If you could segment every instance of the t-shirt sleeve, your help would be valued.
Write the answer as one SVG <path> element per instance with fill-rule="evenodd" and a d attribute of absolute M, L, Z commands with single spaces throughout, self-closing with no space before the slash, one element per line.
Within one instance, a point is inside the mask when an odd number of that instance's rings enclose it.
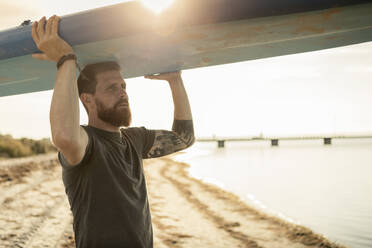
<path fill-rule="evenodd" d="M 144 128 L 146 127 L 137 127 L 133 128 L 130 128 L 130 132 L 133 137 L 132 137 L 137 149 L 142 156 L 143 160 L 149 157 L 147 155 L 154 143 L 155 134 L 155 130 L 149 129 Z"/>
<path fill-rule="evenodd" d="M 58 158 L 60 163 L 63 168 L 68 170 L 78 168 L 80 167 L 88 161 L 90 156 L 91 156 L 93 148 L 93 139 L 92 135 L 85 126 L 82 126 L 87 133 L 88 137 L 88 143 L 86 147 L 84 155 L 82 159 L 77 165 L 73 165 L 69 164 L 69 163 L 60 151 L 58 153 Z"/>

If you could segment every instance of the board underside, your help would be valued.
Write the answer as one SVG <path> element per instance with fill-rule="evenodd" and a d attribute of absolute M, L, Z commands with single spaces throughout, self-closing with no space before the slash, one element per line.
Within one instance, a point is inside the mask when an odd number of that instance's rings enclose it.
<path fill-rule="evenodd" d="M 146 75 L 250 60 L 312 51 L 372 41 L 372 3 L 364 2 L 360 4 L 306 11 L 267 16 L 263 14 L 256 16 L 240 14 L 235 19 L 231 16 L 222 18 L 211 17 L 207 20 L 183 16 L 175 10 L 172 15 L 164 14 L 157 16 L 137 2 L 120 4 L 107 8 L 103 8 L 62 17 L 60 24 L 60 36 L 72 45 L 81 66 L 91 63 L 115 60 L 121 65 L 124 79 Z M 56 78 L 56 68 L 55 63 L 33 59 L 30 54 L 38 51 L 31 37 L 31 25 L 24 26 L 0 32 L 0 96 L 6 96 L 52 89 Z M 99 23 L 99 18 L 89 20 L 93 14 L 102 9 L 115 17 L 114 9 L 129 10 L 133 16 L 125 15 L 126 20 L 117 19 Z M 85 28 L 88 22 L 91 29 Z M 126 32 L 118 32 L 124 28 Z M 113 30 L 108 35 L 107 30 Z M 140 21 L 138 16 L 142 16 Z"/>

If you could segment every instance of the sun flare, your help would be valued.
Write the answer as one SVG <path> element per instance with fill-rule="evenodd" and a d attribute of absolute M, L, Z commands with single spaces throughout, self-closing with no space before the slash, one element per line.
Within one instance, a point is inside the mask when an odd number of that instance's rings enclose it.
<path fill-rule="evenodd" d="M 156 13 L 157 14 L 158 14 L 162 11 L 170 6 L 173 2 L 173 0 L 141 0 L 141 3 L 146 7 L 150 9 Z"/>

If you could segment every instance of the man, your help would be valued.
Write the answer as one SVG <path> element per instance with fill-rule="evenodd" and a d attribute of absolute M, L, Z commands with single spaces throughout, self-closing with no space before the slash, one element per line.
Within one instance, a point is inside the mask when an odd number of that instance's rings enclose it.
<path fill-rule="evenodd" d="M 44 17 L 32 25 L 32 35 L 37 47 L 44 53 L 32 54 L 34 58 L 58 62 L 59 66 L 55 83 L 50 112 L 50 122 L 53 142 L 58 149 L 58 157 L 63 169 L 62 176 L 74 219 L 73 225 L 77 247 L 131 247 L 153 247 L 152 227 L 146 187 L 142 164 L 142 159 L 164 156 L 191 146 L 194 142 L 193 124 L 191 112 L 186 92 L 184 88 L 180 71 L 145 77 L 151 79 L 168 80 L 171 89 L 174 103 L 174 120 L 172 131 L 162 130 L 149 130 L 143 127 L 119 128 L 123 126 L 128 127 L 131 121 L 131 115 L 125 81 L 120 74 L 120 66 L 115 62 L 106 62 L 88 65 L 82 70 L 76 82 L 76 63 L 74 59 L 60 60 L 65 55 L 74 54 L 73 48 L 58 36 L 58 25 L 60 18 L 52 15 L 48 20 Z M 81 126 L 79 122 L 79 97 L 87 111 L 89 119 L 88 126 Z"/>

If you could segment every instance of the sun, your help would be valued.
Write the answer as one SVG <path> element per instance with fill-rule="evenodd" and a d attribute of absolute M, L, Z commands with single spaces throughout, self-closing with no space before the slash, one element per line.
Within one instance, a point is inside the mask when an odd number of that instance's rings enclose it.
<path fill-rule="evenodd" d="M 173 2 L 173 0 L 140 0 L 143 5 L 148 8 L 155 12 L 157 14 L 158 14 L 165 9 L 170 6 Z"/>

